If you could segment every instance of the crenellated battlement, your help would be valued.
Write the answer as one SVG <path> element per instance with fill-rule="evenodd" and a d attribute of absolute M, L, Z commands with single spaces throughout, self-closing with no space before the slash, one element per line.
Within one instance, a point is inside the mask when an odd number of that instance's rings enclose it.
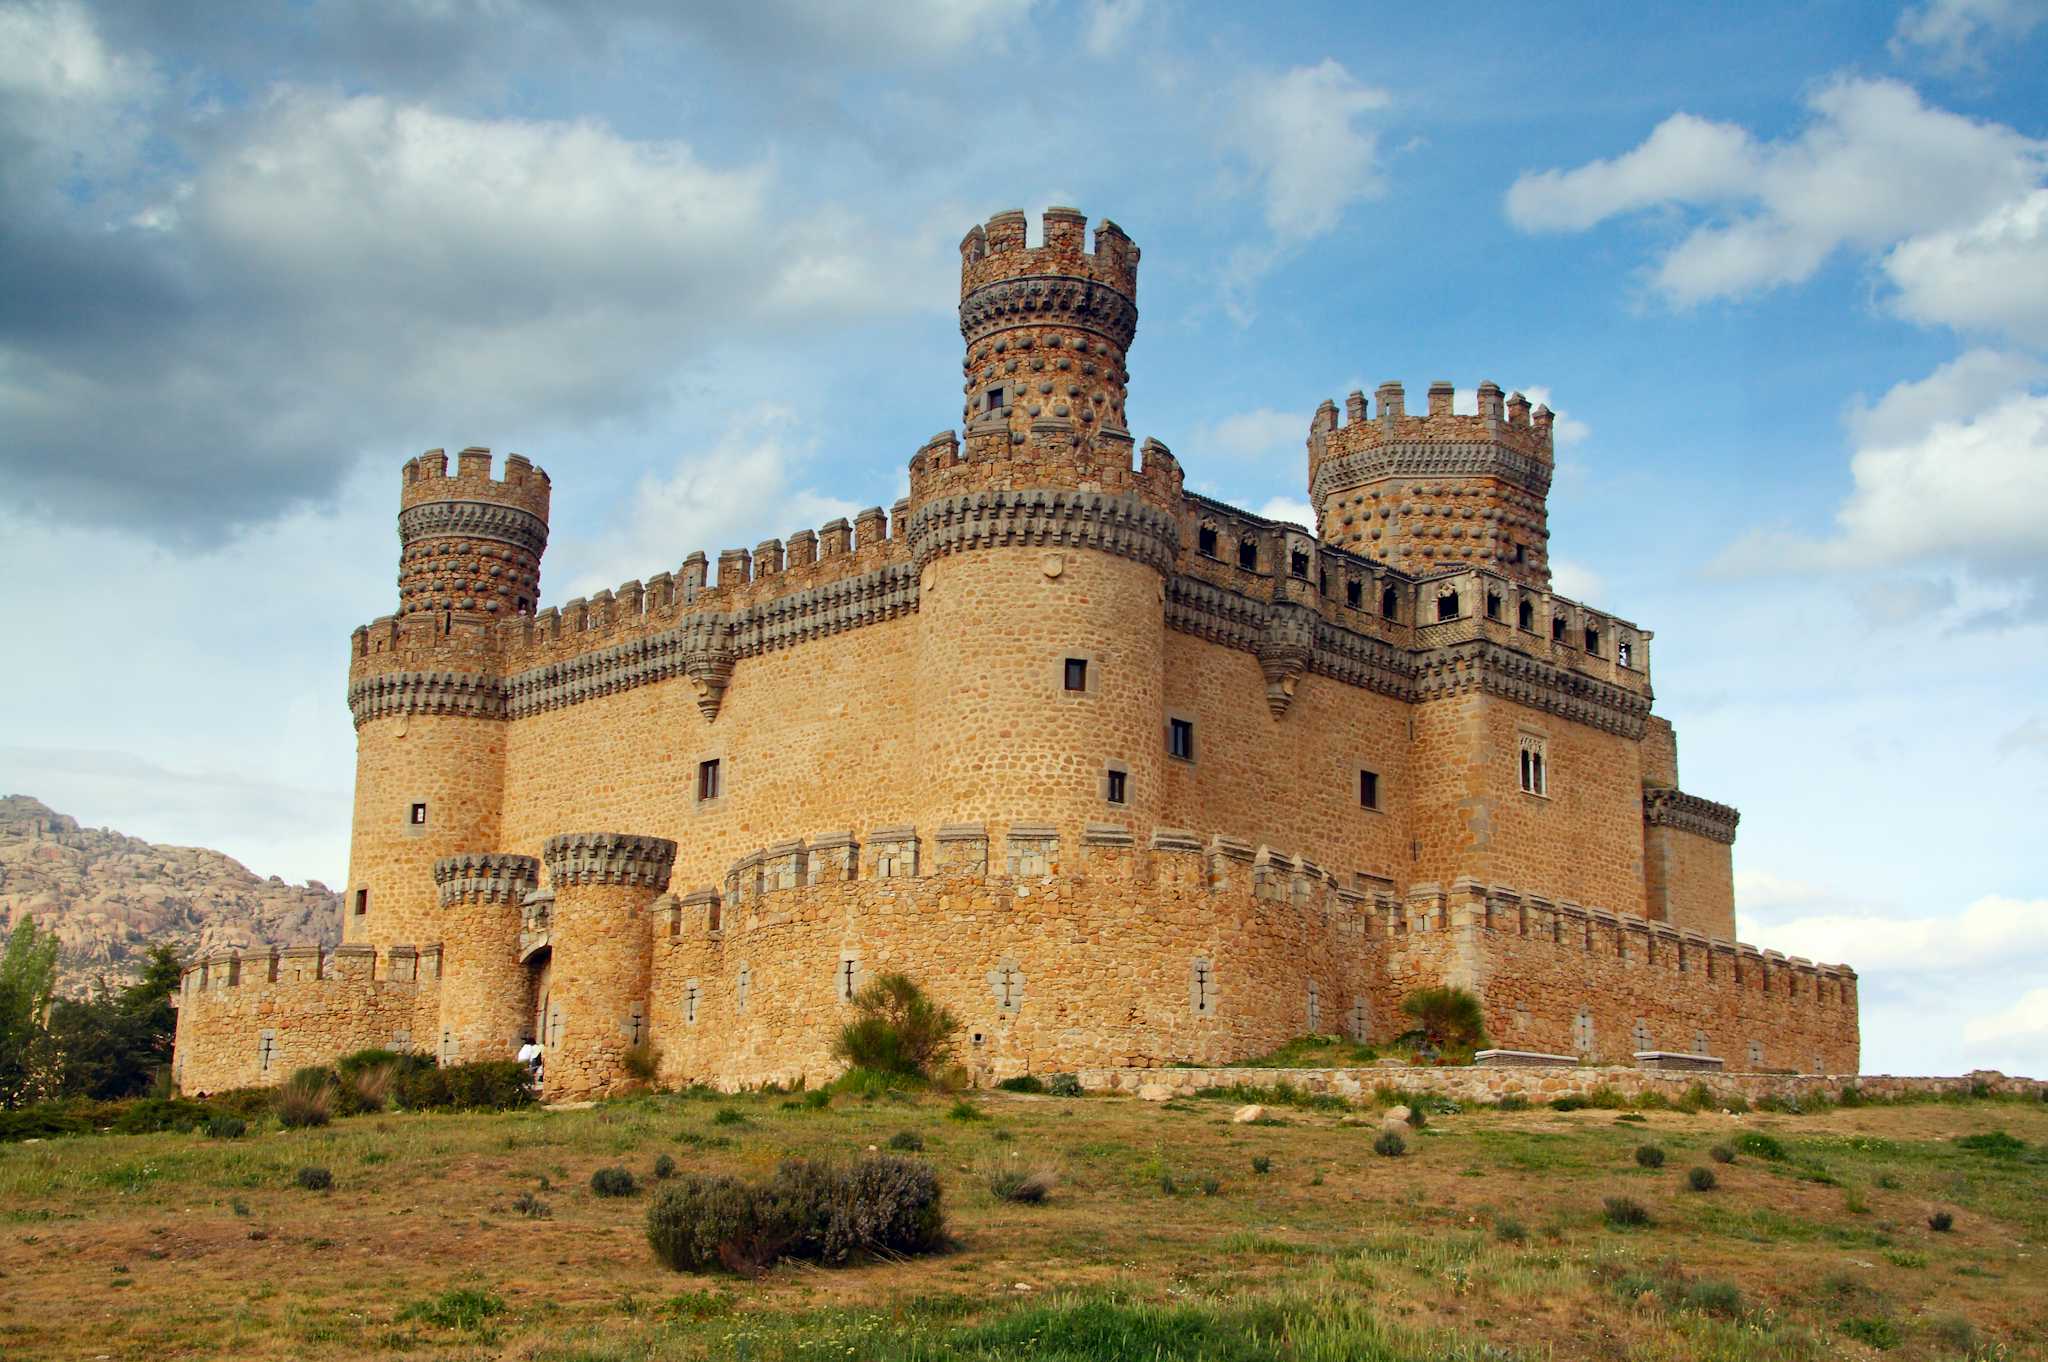
<path fill-rule="evenodd" d="M 549 476 L 525 456 L 514 452 L 505 456 L 502 475 L 493 477 L 493 453 L 485 447 L 469 447 L 458 452 L 452 474 L 445 450 L 432 448 L 402 465 L 401 511 L 435 502 L 474 501 L 519 509 L 545 522 L 549 516 L 551 488 Z"/>
<path fill-rule="evenodd" d="M 467 622 L 478 617 L 530 615 L 538 603 L 540 563 L 547 543 L 550 485 L 547 474 L 518 453 L 506 456 L 503 477 L 493 478 L 490 450 L 474 446 L 459 452 L 452 476 L 443 450 L 431 450 L 404 464 L 398 525 L 401 546 L 399 584 L 402 616 L 433 618 L 443 632 L 453 631 L 458 614 Z"/>
<path fill-rule="evenodd" d="M 1486 380 L 1478 386 L 1478 413 L 1469 416 L 1453 412 L 1454 385 L 1442 379 L 1429 385 L 1426 408 L 1420 412 L 1408 412 L 1403 384 L 1392 381 L 1379 384 L 1371 404 L 1360 390 L 1349 393 L 1341 414 L 1334 401 L 1324 400 L 1312 419 L 1309 432 L 1311 481 L 1322 459 L 1372 448 L 1399 445 L 1495 445 L 1545 465 L 1553 461 L 1553 413 L 1544 405 L 1533 407 L 1520 391 L 1505 396 L 1498 384 Z"/>
<path fill-rule="evenodd" d="M 1087 215 L 1069 207 L 1050 207 L 1042 213 L 1040 245 L 1027 244 L 1028 217 L 1020 210 L 1003 211 L 969 230 L 961 242 L 961 298 L 998 281 L 1039 277 L 1085 279 L 1134 298 L 1140 249 L 1116 224 L 1104 218 L 1097 226 L 1093 252 L 1087 250 Z"/>
<path fill-rule="evenodd" d="M 226 990 L 277 989 L 311 985 L 352 984 L 435 984 L 441 977 L 442 947 L 439 942 L 425 946 L 393 945 L 381 952 L 370 946 L 345 944 L 329 947 L 313 944 L 252 950 L 234 947 L 219 949 L 187 961 L 181 971 L 181 1007 Z"/>

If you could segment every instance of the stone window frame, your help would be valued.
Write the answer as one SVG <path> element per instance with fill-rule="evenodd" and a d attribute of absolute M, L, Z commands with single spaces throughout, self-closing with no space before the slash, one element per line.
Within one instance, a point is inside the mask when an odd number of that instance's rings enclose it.
<path fill-rule="evenodd" d="M 1631 1030 L 1631 1038 L 1637 1050 L 1647 1051 L 1654 1048 L 1652 1035 L 1646 1017 L 1637 1017 Z"/>
<path fill-rule="evenodd" d="M 1131 781 L 1129 764 L 1119 759 L 1106 759 L 1101 768 L 1098 786 L 1098 795 L 1102 802 L 1116 808 L 1129 808 L 1131 800 Z M 1121 777 L 1123 799 L 1112 797 L 1112 776 Z"/>
<path fill-rule="evenodd" d="M 431 802 L 427 799 L 408 796 L 401 803 L 401 825 L 404 835 L 410 837 L 420 837 L 426 835 L 428 828 L 426 814 Z M 412 812 L 415 807 L 420 809 L 422 816 L 419 822 L 413 821 Z"/>
<path fill-rule="evenodd" d="M 699 979 L 693 977 L 683 980 L 683 1019 L 686 1026 L 696 1026 L 702 993 Z"/>
<path fill-rule="evenodd" d="M 366 886 L 357 886 L 353 892 L 353 917 L 366 917 L 368 912 L 370 900 L 370 889 Z"/>
<path fill-rule="evenodd" d="M 1547 735 L 1531 729 L 1517 729 L 1517 782 L 1520 792 L 1531 797 L 1549 800 L 1548 778 L 1552 771 L 1552 764 L 1549 758 Z"/>
<path fill-rule="evenodd" d="M 1594 1018 L 1590 1008 L 1583 1005 L 1575 1015 L 1573 1023 L 1573 1046 L 1578 1054 L 1591 1056 L 1594 1052 L 1597 1039 L 1597 1032 Z"/>
<path fill-rule="evenodd" d="M 258 1055 L 259 1073 L 270 1073 L 278 1057 L 277 1034 L 275 1028 L 266 1028 L 260 1031 L 258 1042 Z"/>
<path fill-rule="evenodd" d="M 1371 1011 L 1369 1001 L 1364 995 L 1355 995 L 1346 1016 L 1347 1033 L 1354 1042 L 1363 1044 L 1369 1039 L 1371 1026 Z"/>
<path fill-rule="evenodd" d="M 1319 982 L 1312 978 L 1307 981 L 1306 994 L 1306 1010 L 1307 1034 L 1314 1035 L 1321 1034 L 1321 1015 Z"/>
<path fill-rule="evenodd" d="M 866 981 L 860 954 L 854 951 L 841 951 L 833 975 L 833 991 L 836 1002 L 849 1006 Z"/>
<path fill-rule="evenodd" d="M 1221 561 L 1219 552 L 1221 545 L 1221 526 L 1213 520 L 1205 519 L 1198 523 L 1197 542 L 1197 554 L 1212 561 Z M 1206 539 L 1208 547 L 1201 547 Z"/>
<path fill-rule="evenodd" d="M 701 750 L 691 768 L 692 774 L 690 789 L 692 812 L 715 812 L 725 809 L 732 785 L 732 759 L 722 746 Z M 717 766 L 717 792 L 707 798 L 702 793 L 704 767 L 711 762 Z"/>
<path fill-rule="evenodd" d="M 753 983 L 750 962 L 741 960 L 735 973 L 735 1015 L 746 1015 L 747 1006 Z"/>
<path fill-rule="evenodd" d="M 1026 975 L 1018 961 L 1012 957 L 1006 956 L 1000 958 L 984 977 L 999 1014 L 1014 1016 L 1019 1012 L 1028 982 Z"/>
<path fill-rule="evenodd" d="M 1694 1037 L 1694 1045 L 1693 1054 L 1707 1056 L 1711 1054 L 1710 1040 L 1704 1030 L 1696 1029 Z"/>
<path fill-rule="evenodd" d="M 1053 663 L 1052 678 L 1055 694 L 1063 700 L 1076 701 L 1099 696 L 1102 668 L 1098 655 L 1091 651 L 1063 649 Z M 1085 684 L 1081 690 L 1071 690 L 1066 687 L 1066 664 L 1071 660 L 1081 661 L 1085 668 L 1084 676 Z"/>
<path fill-rule="evenodd" d="M 1753 1039 L 1747 1042 L 1746 1050 L 1748 1063 L 1753 1070 L 1761 1069 L 1765 1062 L 1764 1050 L 1761 1041 Z"/>
<path fill-rule="evenodd" d="M 1355 769 L 1354 786 L 1358 793 L 1360 810 L 1383 814 L 1386 810 L 1384 785 L 1380 773 L 1359 763 Z M 1366 803 L 1367 783 L 1368 776 L 1371 781 L 1372 802 Z"/>
<path fill-rule="evenodd" d="M 1218 996 L 1216 970 L 1212 959 L 1204 955 L 1191 958 L 1189 970 L 1189 1000 L 1192 1013 L 1198 1017 L 1212 1017 L 1216 1015 Z"/>
<path fill-rule="evenodd" d="M 410 803 L 408 811 L 408 825 L 422 828 L 426 827 L 428 822 L 428 801 L 418 800 Z"/>
<path fill-rule="evenodd" d="M 1163 735 L 1166 754 L 1170 760 L 1191 767 L 1199 764 L 1199 747 L 1196 741 L 1197 725 L 1195 716 L 1190 712 L 1170 710 L 1164 716 Z M 1173 732 L 1175 723 L 1185 724 L 1188 732 L 1188 754 L 1184 756 L 1174 752 Z"/>

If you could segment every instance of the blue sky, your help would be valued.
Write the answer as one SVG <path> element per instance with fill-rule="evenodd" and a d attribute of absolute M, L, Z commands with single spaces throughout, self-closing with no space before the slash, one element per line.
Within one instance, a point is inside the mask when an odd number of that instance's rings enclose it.
<path fill-rule="evenodd" d="M 0 785 L 143 837 L 223 847 L 265 874 L 343 881 L 353 741 L 341 696 L 348 629 L 394 607 L 396 469 L 421 448 L 475 444 L 528 453 L 556 479 L 544 594 L 554 601 L 896 498 L 911 451 L 958 418 L 957 240 L 993 211 L 1068 203 L 1119 222 L 1144 248 L 1129 424 L 1172 445 L 1197 489 L 1273 515 L 1305 515 L 1303 438 L 1316 403 L 1388 379 L 1530 389 L 1562 415 L 1551 521 L 1560 587 L 1653 629 L 1658 707 L 1678 724 L 1683 785 L 1744 810 L 1735 856 L 1743 937 L 1861 969 L 1868 1069 L 2048 1071 L 2048 698 L 2048 3 L 2037 0 L 1736 7 L 1212 6 L 1156 0 L 903 0 L 885 9 L 797 0 L 611 7 L 604 22 L 549 0 L 458 0 L 374 7 L 0 1 L 0 572 L 14 589 L 12 665 L 0 670 Z"/>

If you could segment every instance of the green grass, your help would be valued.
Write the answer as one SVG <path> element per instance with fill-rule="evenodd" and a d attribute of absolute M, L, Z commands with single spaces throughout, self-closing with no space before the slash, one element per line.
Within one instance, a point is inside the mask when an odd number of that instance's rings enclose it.
<path fill-rule="evenodd" d="M 1237 1062 L 1233 1067 L 1246 1068 L 1352 1068 L 1372 1065 L 1382 1056 L 1374 1047 L 1334 1035 L 1307 1035 L 1293 1039 L 1267 1054 L 1256 1058 Z"/>

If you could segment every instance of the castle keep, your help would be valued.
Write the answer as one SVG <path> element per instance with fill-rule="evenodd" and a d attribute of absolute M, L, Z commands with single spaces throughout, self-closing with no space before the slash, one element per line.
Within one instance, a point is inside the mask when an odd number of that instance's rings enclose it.
<path fill-rule="evenodd" d="M 1306 431 L 1314 532 L 1188 493 L 1175 455 L 1124 426 L 1140 252 L 1120 229 L 1053 208 L 1033 246 L 1022 213 L 1001 213 L 962 241 L 963 422 L 916 450 L 907 499 L 829 523 L 540 609 L 550 482 L 524 457 L 430 451 L 403 467 L 398 611 L 353 633 L 347 693 L 359 744 L 343 945 L 214 955 L 186 969 L 175 1074 L 188 1092 L 267 1082 L 365 1045 L 428 1049 L 448 1061 L 509 1057 L 527 1034 L 544 1044 L 549 1098 L 597 1095 L 624 1085 L 628 1050 L 650 1044 L 663 1080 L 735 1086 L 830 1075 L 830 1043 L 863 979 L 906 971 L 964 1020 L 960 1059 L 983 1078 L 1092 1065 L 1226 1064 L 1310 1031 L 1390 1038 L 1409 989 L 1448 982 L 1478 994 L 1496 1045 L 1621 1062 L 1651 1050 L 1721 1058 L 1730 1068 L 1854 1072 L 1859 1057 L 1855 973 L 1737 943 L 1730 864 L 1737 811 L 1681 790 L 1673 728 L 1652 713 L 1650 631 L 1552 591 L 1545 500 L 1553 469 L 1551 412 L 1482 383 L 1476 415 L 1455 414 L 1444 382 L 1413 412 L 1399 383 L 1320 407 Z"/>

